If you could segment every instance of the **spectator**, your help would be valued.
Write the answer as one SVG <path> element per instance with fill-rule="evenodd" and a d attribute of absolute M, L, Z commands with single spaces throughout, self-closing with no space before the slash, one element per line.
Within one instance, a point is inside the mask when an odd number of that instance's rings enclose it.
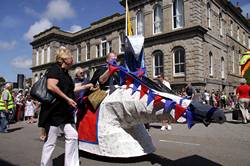
<path fill-rule="evenodd" d="M 9 117 L 14 114 L 14 110 L 13 112 L 14 106 L 14 101 L 12 96 L 10 92 L 11 88 L 12 90 L 12 85 L 10 83 L 6 83 L 6 84 L 2 93 L 0 101 L 0 132 L 4 132 L 5 133 L 9 131 L 7 131 L 9 120 L 10 120 Z"/>
<path fill-rule="evenodd" d="M 249 117 L 248 107 L 250 102 L 250 98 L 249 94 L 250 92 L 250 88 L 246 83 L 246 79 L 242 78 L 240 81 L 240 85 L 238 86 L 236 90 L 236 94 L 238 98 L 239 106 L 240 104 L 240 109 L 242 113 L 243 119 L 242 118 L 243 123 L 247 124 L 247 121 L 250 121 L 250 115 Z"/>
<path fill-rule="evenodd" d="M 211 104 L 209 102 L 210 96 L 209 91 L 208 93 L 206 89 L 204 92 L 205 105 L 206 104 Z"/>
<path fill-rule="evenodd" d="M 156 83 L 161 87 L 164 88 L 164 86 L 170 89 L 171 91 L 171 87 L 169 82 L 165 79 L 164 80 L 164 75 L 162 74 L 158 76 L 156 80 L 155 78 Z M 163 131 L 167 129 L 168 130 L 172 130 L 171 121 L 166 119 L 162 120 L 162 125 L 161 130 Z"/>
<path fill-rule="evenodd" d="M 216 96 L 213 90 L 210 97 L 210 101 L 209 99 L 210 103 L 210 105 L 214 107 L 218 107 L 217 106 Z"/>
<path fill-rule="evenodd" d="M 187 98 L 192 99 L 192 98 L 194 94 L 194 90 L 190 82 L 185 88 L 185 93 L 186 91 Z"/>
<path fill-rule="evenodd" d="M 25 117 L 27 121 L 27 123 L 34 123 L 34 119 L 33 119 L 36 107 L 34 101 L 32 100 L 30 95 L 28 95 L 25 103 Z"/>
<path fill-rule="evenodd" d="M 16 115 L 15 113 L 16 118 L 15 118 L 17 122 L 21 120 L 23 120 L 24 110 L 24 101 L 23 90 L 19 90 L 19 91 L 16 97 Z"/>
<path fill-rule="evenodd" d="M 223 90 L 222 93 L 222 94 L 220 98 L 221 103 L 221 107 L 224 111 L 226 109 L 227 103 L 227 97 L 225 93 L 224 92 Z"/>

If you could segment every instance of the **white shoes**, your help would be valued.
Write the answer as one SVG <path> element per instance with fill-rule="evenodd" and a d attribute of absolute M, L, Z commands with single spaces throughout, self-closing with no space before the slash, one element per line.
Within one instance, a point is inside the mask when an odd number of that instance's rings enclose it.
<path fill-rule="evenodd" d="M 162 131 L 166 130 L 166 126 L 162 126 L 161 128 L 161 132 Z"/>
<path fill-rule="evenodd" d="M 167 130 L 170 130 L 168 131 L 172 130 L 172 126 L 171 125 L 167 125 Z"/>
<path fill-rule="evenodd" d="M 166 126 L 162 126 L 160 130 L 162 131 L 166 130 L 166 129 L 170 131 L 171 129 L 172 131 L 172 126 L 171 125 L 167 125 L 167 129 Z"/>

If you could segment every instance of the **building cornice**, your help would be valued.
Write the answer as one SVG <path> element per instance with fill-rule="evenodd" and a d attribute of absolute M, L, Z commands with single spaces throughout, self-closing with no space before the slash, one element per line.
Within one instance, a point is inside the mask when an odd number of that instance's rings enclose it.
<path fill-rule="evenodd" d="M 195 37 L 199 37 L 203 39 L 204 41 L 204 34 L 208 33 L 207 32 L 207 30 L 201 26 L 196 26 L 189 28 L 185 28 L 170 32 L 152 36 L 152 37 L 145 38 L 145 42 L 144 47 L 149 47 L 153 45 L 158 44 L 168 43 L 173 41 L 187 39 Z"/>

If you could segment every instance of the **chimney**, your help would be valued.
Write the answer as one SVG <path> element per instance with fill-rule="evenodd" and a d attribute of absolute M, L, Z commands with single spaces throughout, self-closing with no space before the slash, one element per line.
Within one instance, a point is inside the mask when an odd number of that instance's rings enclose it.
<path fill-rule="evenodd" d="M 240 13 L 242 13 L 242 9 L 240 7 L 239 2 L 236 2 L 236 10 Z"/>

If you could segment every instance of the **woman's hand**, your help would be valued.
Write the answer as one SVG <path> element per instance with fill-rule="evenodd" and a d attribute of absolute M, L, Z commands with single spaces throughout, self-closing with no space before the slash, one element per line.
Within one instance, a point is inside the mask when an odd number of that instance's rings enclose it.
<path fill-rule="evenodd" d="M 89 89 L 93 87 L 94 85 L 91 83 L 84 85 L 86 88 L 87 89 Z"/>
<path fill-rule="evenodd" d="M 73 99 L 69 98 L 67 101 L 67 102 L 71 107 L 76 108 L 77 104 Z"/>

